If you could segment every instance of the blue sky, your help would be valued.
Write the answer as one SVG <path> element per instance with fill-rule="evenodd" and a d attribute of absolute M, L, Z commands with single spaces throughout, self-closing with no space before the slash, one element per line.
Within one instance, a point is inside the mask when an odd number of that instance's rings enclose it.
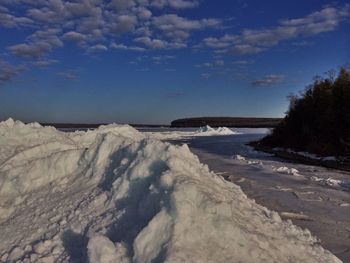
<path fill-rule="evenodd" d="M 282 117 L 288 106 L 286 96 L 301 90 L 312 81 L 312 77 L 350 62 L 350 5 L 347 1 L 297 0 L 276 1 L 228 0 L 213 1 L 205 0 L 40 0 L 1 0 L 0 8 L 0 120 L 11 117 L 25 121 L 94 123 L 99 122 L 143 123 L 166 124 L 177 118 L 197 116 L 233 116 Z"/>

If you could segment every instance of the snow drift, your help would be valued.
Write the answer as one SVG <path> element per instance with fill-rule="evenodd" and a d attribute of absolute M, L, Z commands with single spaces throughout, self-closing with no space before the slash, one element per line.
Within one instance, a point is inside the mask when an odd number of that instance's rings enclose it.
<path fill-rule="evenodd" d="M 50 127 L 42 127 L 38 124 L 24 124 L 10 119 L 0 124 L 0 195 L 1 219 L 0 261 L 13 262 L 19 260 L 27 262 L 168 262 L 340 262 L 335 256 L 322 248 L 308 230 L 303 230 L 295 226 L 289 221 L 282 221 L 278 214 L 263 207 L 248 199 L 238 186 L 225 180 L 209 171 L 208 167 L 200 163 L 197 157 L 190 152 L 187 146 L 176 146 L 149 138 L 129 126 L 121 125 L 103 126 L 93 131 L 84 132 L 64 133 Z"/>

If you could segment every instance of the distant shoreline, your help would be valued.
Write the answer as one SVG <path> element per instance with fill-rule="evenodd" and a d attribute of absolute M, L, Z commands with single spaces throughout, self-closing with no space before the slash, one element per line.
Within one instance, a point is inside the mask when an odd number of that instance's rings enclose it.
<path fill-rule="evenodd" d="M 192 118 L 178 119 L 171 122 L 171 125 L 165 124 L 138 124 L 132 123 L 127 125 L 137 128 L 143 127 L 150 128 L 193 128 L 200 127 L 208 125 L 212 127 L 224 127 L 247 128 L 272 128 L 277 126 L 282 119 L 280 118 L 256 118 L 234 117 L 200 117 L 196 118 Z M 92 128 L 90 129 L 96 128 L 102 125 L 107 125 L 111 123 L 50 123 L 44 122 L 39 124 L 43 126 L 52 126 L 59 129 L 70 129 L 78 128 L 87 129 Z"/>
<path fill-rule="evenodd" d="M 235 117 L 198 117 L 194 118 L 190 118 L 178 119 L 171 122 L 171 127 L 179 128 L 192 127 L 199 127 L 208 125 L 212 127 L 225 127 L 248 128 L 273 128 L 277 126 L 282 120 L 282 118 L 269 118 Z"/>

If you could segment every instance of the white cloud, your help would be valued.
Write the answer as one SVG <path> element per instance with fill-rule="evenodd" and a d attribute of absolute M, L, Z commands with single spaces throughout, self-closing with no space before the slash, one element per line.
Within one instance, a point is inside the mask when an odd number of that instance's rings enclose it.
<path fill-rule="evenodd" d="M 31 57 L 36 58 L 42 56 L 50 51 L 56 47 L 62 47 L 63 43 L 57 35 L 61 32 L 61 29 L 49 28 L 48 29 L 38 30 L 31 35 L 27 39 L 27 43 L 24 43 L 10 46 L 8 49 L 11 53 L 17 56 L 26 57 Z"/>
<path fill-rule="evenodd" d="M 148 9 L 144 7 L 139 7 L 141 8 L 137 9 L 137 15 L 139 19 L 144 20 L 150 19 L 152 16 L 152 12 Z"/>
<path fill-rule="evenodd" d="M 176 9 L 185 9 L 197 7 L 199 5 L 199 1 L 195 0 L 142 0 L 138 2 L 145 4 L 143 5 L 159 8 L 170 7 Z"/>
<path fill-rule="evenodd" d="M 90 52 L 107 50 L 109 47 L 122 50 L 143 51 L 147 49 L 174 49 L 185 48 L 189 45 L 200 48 L 207 47 L 212 48 L 215 53 L 228 53 L 240 55 L 255 54 L 267 50 L 283 41 L 291 40 L 295 41 L 300 37 L 307 37 L 335 30 L 343 20 L 350 18 L 350 4 L 339 7 L 326 7 L 319 11 L 298 19 L 286 19 L 281 21 L 274 27 L 257 30 L 246 29 L 237 34 L 225 34 L 220 37 L 205 37 L 201 44 L 195 43 L 193 36 L 196 32 L 202 30 L 208 35 L 207 29 L 224 30 L 223 23 L 228 20 L 210 18 L 192 19 L 173 13 L 180 10 L 197 7 L 201 1 L 195 0 L 78 0 L 2 0 L 0 7 L 0 27 L 13 28 L 27 27 L 28 31 L 36 30 L 33 34 L 26 37 L 8 48 L 12 54 L 29 58 L 35 58 L 42 57 L 56 48 L 63 47 L 65 41 L 74 41 L 81 47 Z M 130 45 L 130 39 L 143 46 Z M 119 43 L 113 45 L 114 41 Z M 18 8 L 21 4 L 22 8 Z"/>
<path fill-rule="evenodd" d="M 135 46 L 128 46 L 124 44 L 119 44 L 113 43 L 109 46 L 114 49 L 125 50 L 137 51 L 141 52 L 146 51 L 146 49 L 141 47 Z"/>
<path fill-rule="evenodd" d="M 152 39 L 149 37 L 140 37 L 135 39 L 135 42 L 141 43 L 148 47 L 155 49 L 162 49 L 166 48 L 167 44 L 165 41 L 158 39 Z"/>
<path fill-rule="evenodd" d="M 133 8 L 136 5 L 134 0 L 111 0 L 109 4 L 109 7 L 113 8 L 118 11 L 122 11 Z"/>
<path fill-rule="evenodd" d="M 160 56 L 155 56 L 151 57 L 152 60 L 154 64 L 159 64 L 157 65 L 164 64 L 169 64 L 169 61 L 176 59 L 176 57 L 171 55 L 158 55 Z"/>
<path fill-rule="evenodd" d="M 119 15 L 121 16 L 116 16 L 114 21 L 110 24 L 110 31 L 111 33 L 120 34 L 129 32 L 134 30 L 136 25 L 137 25 L 137 17 L 133 15 Z"/>
<path fill-rule="evenodd" d="M 87 37 L 83 34 L 77 32 L 71 31 L 68 32 L 63 35 L 63 39 L 68 41 L 72 41 L 79 42 L 84 41 L 86 38 Z"/>
<path fill-rule="evenodd" d="M 145 36 L 146 37 L 140 37 L 133 40 L 136 42 L 141 43 L 150 48 L 155 49 L 177 49 L 186 47 L 186 44 L 181 42 L 169 42 L 159 39 L 153 39 L 149 37 Z"/>
<path fill-rule="evenodd" d="M 218 49 L 222 49 L 227 48 L 234 44 L 238 37 L 233 35 L 227 34 L 220 38 L 209 37 L 204 39 L 203 41 L 205 45 L 211 48 Z"/>
<path fill-rule="evenodd" d="M 129 34 L 134 41 L 143 44 L 144 47 L 131 46 L 126 43 L 120 43 L 112 48 L 128 50 L 141 51 L 147 49 L 175 49 L 187 47 L 187 40 L 191 35 L 191 31 L 217 27 L 222 22 L 217 19 L 205 19 L 191 20 L 174 14 L 162 15 L 162 13 L 157 17 L 153 17 L 152 11 L 159 14 L 160 10 L 196 8 L 199 4 L 199 0 L 111 0 L 107 2 L 100 0 L 81 0 L 77 1 L 55 0 L 3 0 L 0 9 L 0 27 L 13 27 L 30 26 L 38 30 L 21 42 L 8 47 L 12 54 L 19 56 L 37 58 L 49 53 L 56 48 L 64 46 L 63 41 L 73 41 L 89 52 L 107 50 L 108 43 L 115 41 L 122 34 Z M 20 5 L 25 6 L 23 17 L 14 15 L 22 12 L 15 8 Z"/>
<path fill-rule="evenodd" d="M 61 29 L 57 28 L 49 28 L 45 29 L 42 29 L 38 30 L 28 37 L 28 40 L 35 43 L 42 42 L 49 44 L 52 47 L 62 47 L 63 45 L 63 43 L 58 36 L 61 32 Z"/>
<path fill-rule="evenodd" d="M 214 60 L 213 64 L 216 66 L 220 66 L 219 67 L 226 65 L 225 64 L 224 60 Z"/>
<path fill-rule="evenodd" d="M 237 65 L 250 65 L 255 63 L 255 61 L 253 60 L 236 60 L 238 61 L 233 61 L 232 64 Z"/>
<path fill-rule="evenodd" d="M 92 17 L 97 16 L 101 13 L 101 7 L 97 6 L 93 1 L 82 1 L 78 2 L 66 2 L 63 8 L 65 8 L 68 12 L 70 16 L 77 17 L 88 16 Z M 60 2 L 60 0 L 57 1 Z"/>
<path fill-rule="evenodd" d="M 167 37 L 177 39 L 185 39 L 189 37 L 189 32 L 193 30 L 200 30 L 206 28 L 214 28 L 220 25 L 221 21 L 217 19 L 210 19 L 192 20 L 179 16 L 175 14 L 168 14 L 166 15 L 162 15 L 158 17 L 154 17 L 152 23 L 156 28 L 164 32 Z"/>
<path fill-rule="evenodd" d="M 29 57 L 36 58 L 41 56 L 50 51 L 51 47 L 51 46 L 46 43 L 37 43 L 33 44 L 19 44 L 11 46 L 8 48 L 11 53 L 17 56 L 25 57 Z"/>
<path fill-rule="evenodd" d="M 108 47 L 102 44 L 95 44 L 97 45 L 90 46 L 87 50 L 87 51 L 93 53 L 91 52 L 96 52 L 107 51 L 108 49 Z"/>
<path fill-rule="evenodd" d="M 67 71 L 65 71 L 57 72 L 57 75 L 67 80 L 75 80 L 77 77 L 75 71 L 71 70 Z"/>
<path fill-rule="evenodd" d="M 282 82 L 284 80 L 285 76 L 283 75 L 268 75 L 260 79 L 255 80 L 251 83 L 253 86 L 257 86 L 264 87 L 277 85 L 277 84 Z"/>
<path fill-rule="evenodd" d="M 38 67 L 44 68 L 51 65 L 59 63 L 58 62 L 58 60 L 48 59 L 42 59 L 32 62 L 32 64 Z"/>
<path fill-rule="evenodd" d="M 207 73 L 202 73 L 201 75 L 200 73 L 200 78 L 206 80 L 210 78 L 211 76 L 211 74 Z"/>
<path fill-rule="evenodd" d="M 198 6 L 199 4 L 199 2 L 197 1 L 174 0 L 169 0 L 168 2 L 170 7 L 174 8 L 179 9 L 193 8 Z"/>
<path fill-rule="evenodd" d="M 267 48 L 257 47 L 252 45 L 246 44 L 236 44 L 238 45 L 234 45 L 229 51 L 229 53 L 236 55 L 241 55 L 254 54 L 259 53 L 265 50 Z"/>
<path fill-rule="evenodd" d="M 219 52 L 226 53 L 230 53 L 239 55 L 254 54 L 264 51 L 278 44 L 282 41 L 291 40 L 300 37 L 307 37 L 317 35 L 321 33 L 332 31 L 337 28 L 341 21 L 350 17 L 350 5 L 346 5 L 341 8 L 327 7 L 319 11 L 312 13 L 305 17 L 297 19 L 289 19 L 283 20 L 275 27 L 267 29 L 256 30 L 244 29 L 241 34 L 233 35 L 227 34 L 220 38 L 210 37 L 204 39 L 203 44 L 208 47 L 215 49 Z"/>
<path fill-rule="evenodd" d="M 24 65 L 14 66 L 5 61 L 0 59 L 0 85 L 2 85 L 12 80 L 18 76 L 25 68 L 25 66 Z"/>
<path fill-rule="evenodd" d="M 214 68 L 221 67 L 225 65 L 225 61 L 221 59 L 217 59 L 211 62 L 207 62 L 200 64 L 196 64 L 195 67 L 198 68 Z"/>
<path fill-rule="evenodd" d="M 33 21 L 30 19 L 26 17 L 18 17 L 14 15 L 10 14 L 8 9 L 0 6 L 0 27 L 11 28 L 25 26 L 29 26 L 33 24 Z"/>
<path fill-rule="evenodd" d="M 47 8 L 43 8 L 41 9 L 30 9 L 27 11 L 27 15 L 32 19 L 37 21 L 48 22 L 59 21 L 62 19 L 62 16 L 58 16 L 57 13 Z"/>

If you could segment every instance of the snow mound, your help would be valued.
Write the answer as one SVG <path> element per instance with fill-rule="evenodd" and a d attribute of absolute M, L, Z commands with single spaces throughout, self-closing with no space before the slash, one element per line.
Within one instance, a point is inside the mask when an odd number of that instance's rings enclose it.
<path fill-rule="evenodd" d="M 36 124 L 25 125 L 20 122 L 8 121 L 0 123 L 0 199 L 1 219 L 0 262 L 7 262 L 19 260 L 26 262 L 194 262 L 226 262 L 234 260 L 240 262 L 340 262 L 335 256 L 322 248 L 308 230 L 303 230 L 295 226 L 289 221 L 282 221 L 278 214 L 263 207 L 248 199 L 238 186 L 214 174 L 191 153 L 187 145 L 177 146 L 148 138 L 131 127 L 123 125 L 110 125 L 86 132 L 63 133 L 51 127 L 42 127 Z"/>
<path fill-rule="evenodd" d="M 93 177 L 99 180 L 103 173 L 103 169 L 108 163 L 108 156 L 129 139 L 133 138 L 138 139 L 143 138 L 143 135 L 129 126 L 112 125 L 106 126 L 102 126 L 95 131 L 70 133 L 65 133 L 58 131 L 52 127 L 42 127 L 37 123 L 26 125 L 21 122 L 10 119 L 0 124 L 0 219 L 8 217 L 14 207 L 13 204 L 19 204 L 26 198 L 27 194 L 32 192 L 41 187 L 52 184 L 57 188 L 63 188 L 68 184 L 72 183 L 78 176 L 84 172 L 85 176 Z M 119 143 L 119 145 L 112 144 L 116 139 Z"/>
<path fill-rule="evenodd" d="M 200 127 L 196 133 L 195 132 L 195 136 L 212 136 L 229 135 L 233 135 L 238 133 L 226 127 L 219 127 L 215 129 L 207 125 L 203 127 Z"/>
<path fill-rule="evenodd" d="M 196 131 L 184 131 L 162 132 L 147 132 L 146 131 L 147 137 L 160 140 L 172 140 L 186 138 L 192 137 L 209 136 L 220 136 L 233 135 L 240 134 L 239 132 L 231 130 L 231 129 L 225 127 L 213 128 L 209 126 L 203 126 L 205 127 L 201 127 Z"/>

